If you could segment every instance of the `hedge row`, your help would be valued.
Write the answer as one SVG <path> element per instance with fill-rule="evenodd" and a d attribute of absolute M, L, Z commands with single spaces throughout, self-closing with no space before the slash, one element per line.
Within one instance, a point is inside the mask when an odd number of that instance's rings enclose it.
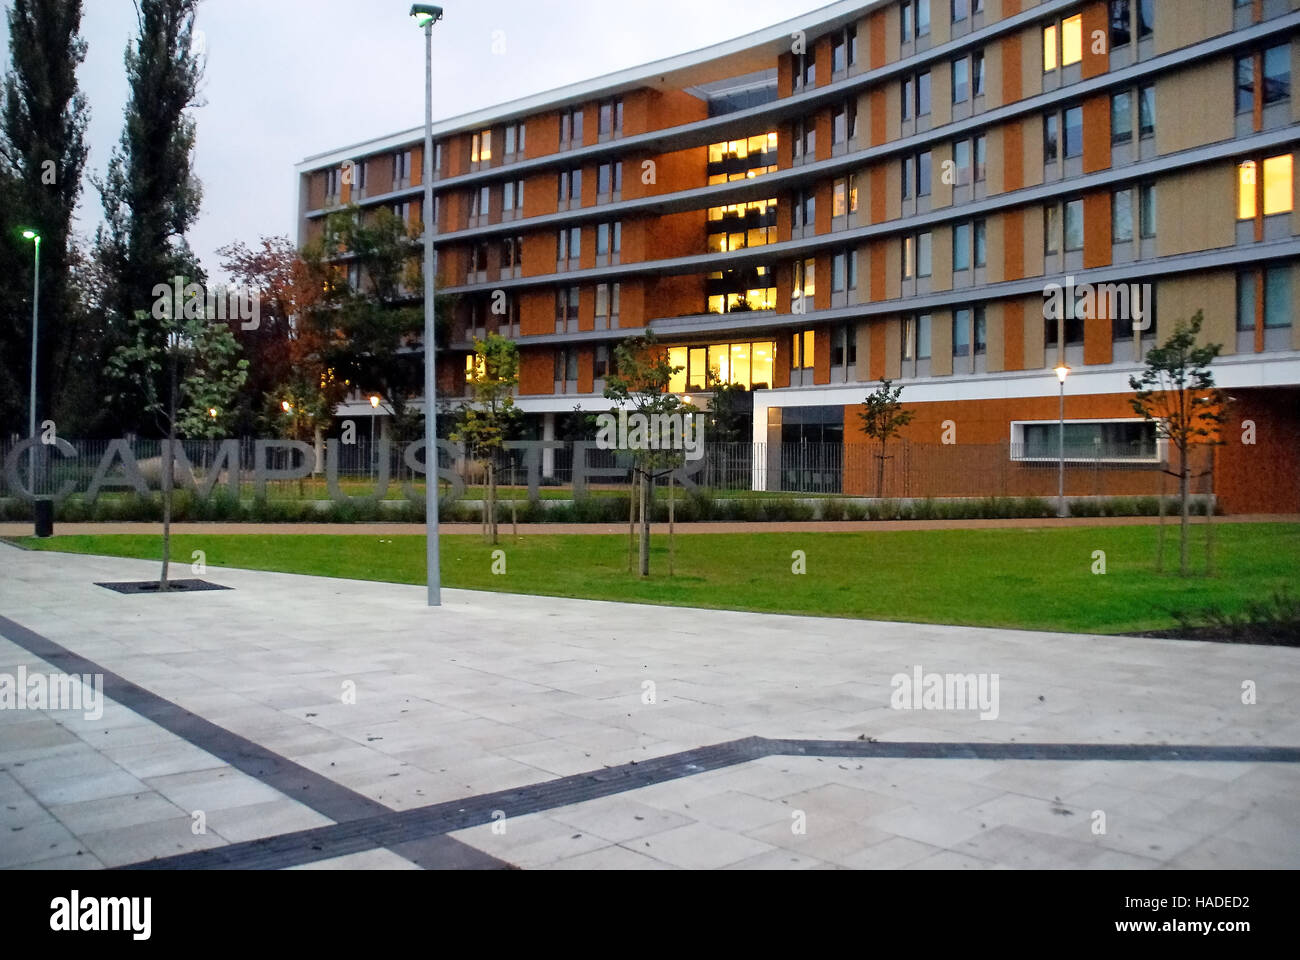
<path fill-rule="evenodd" d="M 720 500 L 697 490 L 677 496 L 674 514 L 678 522 L 921 520 L 1041 518 L 1056 516 L 1055 501 L 1042 498 L 993 498 L 958 500 L 883 500 L 864 502 L 829 497 L 813 502 L 791 497 L 740 497 Z M 186 491 L 176 492 L 172 513 L 175 522 L 332 523 L 423 523 L 424 503 L 397 501 L 382 505 L 373 499 L 358 499 L 352 502 L 259 500 L 243 501 L 222 491 L 200 501 Z M 518 523 L 626 523 L 629 513 L 628 496 L 598 496 L 570 503 L 535 504 L 521 499 L 515 506 Z M 90 505 L 75 496 L 66 500 L 56 510 L 56 522 L 161 522 L 161 498 L 130 495 L 118 498 L 102 498 Z M 1159 510 L 1158 497 L 1119 497 L 1102 500 L 1071 500 L 1070 516 L 1081 517 L 1155 516 Z M 477 504 L 458 502 L 445 505 L 439 515 L 445 523 L 478 523 L 483 512 Z M 31 520 L 31 506 L 17 501 L 0 502 L 0 520 Z M 658 522 L 668 520 L 667 500 L 661 490 L 653 502 L 652 517 Z M 511 502 L 498 503 L 498 516 L 503 523 L 511 520 Z M 1179 513 L 1177 498 L 1166 498 L 1166 513 L 1172 517 Z M 1203 516 L 1204 501 L 1193 501 L 1192 511 Z"/>

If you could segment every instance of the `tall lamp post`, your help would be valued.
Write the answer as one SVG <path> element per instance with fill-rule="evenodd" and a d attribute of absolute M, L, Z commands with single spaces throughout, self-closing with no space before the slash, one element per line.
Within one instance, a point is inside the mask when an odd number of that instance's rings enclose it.
<path fill-rule="evenodd" d="M 426 504 L 426 551 L 428 586 L 427 602 L 430 607 L 441 606 L 440 579 L 438 501 L 438 453 L 436 431 L 436 378 L 435 303 L 436 281 L 433 236 L 434 227 L 433 178 L 433 135 L 432 131 L 433 101 L 432 32 L 434 24 L 444 16 L 440 6 L 416 3 L 411 7 L 411 15 L 425 32 L 426 46 L 426 98 L 425 139 L 423 155 L 424 211 L 423 221 L 424 235 L 425 363 L 424 368 Z"/>
<path fill-rule="evenodd" d="M 32 314 L 32 331 L 29 410 L 29 438 L 32 445 L 28 450 L 29 468 L 29 489 L 34 499 L 36 495 L 36 429 L 39 308 L 41 235 L 35 230 L 27 229 L 22 232 L 23 238 L 34 242 L 34 280 Z"/>
<path fill-rule="evenodd" d="M 378 416 L 377 412 L 381 399 L 378 395 L 371 395 L 369 401 L 372 407 L 372 415 L 370 427 L 370 448 L 369 455 L 371 479 L 374 480 L 375 466 L 376 461 L 375 454 L 374 442 L 375 430 L 375 422 Z"/>
<path fill-rule="evenodd" d="M 1063 518 L 1067 516 L 1065 496 L 1064 472 L 1065 468 L 1064 446 L 1065 410 L 1065 383 L 1072 370 L 1063 362 L 1055 369 L 1060 385 L 1060 397 L 1058 439 L 1059 460 L 1058 479 L 1058 516 Z"/>

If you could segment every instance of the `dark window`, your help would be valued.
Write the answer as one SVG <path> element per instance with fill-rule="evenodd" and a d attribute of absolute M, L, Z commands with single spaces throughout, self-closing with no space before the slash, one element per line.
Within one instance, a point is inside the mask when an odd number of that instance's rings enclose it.
<path fill-rule="evenodd" d="M 952 100 L 954 104 L 968 101 L 970 94 L 969 61 L 964 57 L 955 61 L 951 65 L 952 91 Z"/>
<path fill-rule="evenodd" d="M 1111 102 L 1111 121 L 1112 143 L 1114 145 L 1131 142 L 1133 133 L 1132 98 L 1132 91 L 1125 90 L 1113 95 Z"/>
<path fill-rule="evenodd" d="M 1153 135 L 1156 121 L 1155 113 L 1156 109 L 1155 92 L 1154 84 L 1140 88 L 1139 95 L 1139 137 L 1147 137 Z"/>
<path fill-rule="evenodd" d="M 1081 157 L 1083 152 L 1083 119 L 1082 106 L 1067 109 L 1064 113 L 1064 155 L 1068 158 Z"/>
<path fill-rule="evenodd" d="M 1109 11 L 1109 34 L 1111 47 L 1123 46 L 1131 42 L 1131 9 L 1130 0 L 1110 0 Z"/>
<path fill-rule="evenodd" d="M 1046 163 L 1056 163 L 1059 157 L 1059 118 L 1055 113 L 1044 116 L 1044 158 Z"/>
<path fill-rule="evenodd" d="M 1254 270 L 1237 274 L 1237 331 L 1242 332 L 1249 332 L 1254 331 L 1256 324 L 1256 288 L 1257 278 Z"/>
<path fill-rule="evenodd" d="M 1264 101 L 1266 105 L 1282 101 L 1290 98 L 1291 82 L 1291 48 L 1289 43 L 1267 49 L 1263 55 L 1263 75 Z"/>
<path fill-rule="evenodd" d="M 1138 0 L 1138 39 L 1142 40 L 1153 35 L 1155 20 L 1155 0 Z"/>
<path fill-rule="evenodd" d="M 1253 112 L 1254 107 L 1255 71 L 1255 58 L 1253 54 L 1236 58 L 1236 110 L 1237 114 Z"/>
<path fill-rule="evenodd" d="M 951 6 L 952 10 L 952 22 L 956 23 L 964 20 L 970 15 L 970 4 L 969 0 L 952 0 Z"/>

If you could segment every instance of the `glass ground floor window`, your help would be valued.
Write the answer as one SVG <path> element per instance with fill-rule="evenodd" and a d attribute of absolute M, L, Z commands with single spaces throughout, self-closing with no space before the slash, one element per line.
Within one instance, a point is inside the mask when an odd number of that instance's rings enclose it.
<path fill-rule="evenodd" d="M 678 394 L 706 390 L 709 382 L 708 372 L 718 382 L 741 385 L 750 390 L 767 389 L 773 385 L 773 370 L 776 344 L 772 341 L 744 341 L 746 342 L 669 347 L 669 359 L 672 367 L 679 368 L 670 381 L 670 392 Z"/>
<path fill-rule="evenodd" d="M 1160 451 L 1155 424 L 1146 420 L 1065 420 L 1064 455 L 1067 460 L 1141 462 L 1158 463 Z M 1060 421 L 1019 421 L 1012 424 L 1011 459 L 1025 461 L 1056 461 L 1061 457 Z"/>

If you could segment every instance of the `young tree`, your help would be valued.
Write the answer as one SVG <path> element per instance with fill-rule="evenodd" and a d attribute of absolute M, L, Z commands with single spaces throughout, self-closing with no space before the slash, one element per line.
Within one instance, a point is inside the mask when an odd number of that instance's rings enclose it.
<path fill-rule="evenodd" d="M 683 368 L 672 366 L 667 353 L 657 343 L 652 334 L 620 342 L 615 348 L 616 371 L 607 374 L 604 396 L 615 403 L 614 414 L 626 407 L 649 418 L 678 416 L 684 418 L 692 417 L 697 411 L 695 407 L 669 391 L 671 378 Z M 681 467 L 685 457 L 681 450 L 636 448 L 631 451 L 635 481 L 634 489 L 639 491 L 640 536 L 639 541 L 639 569 L 642 578 L 650 575 L 650 500 L 653 483 L 659 478 Z M 653 424 L 662 421 L 648 418 L 648 423 Z"/>
<path fill-rule="evenodd" d="M 80 387 L 92 373 L 74 361 L 88 334 L 70 279 L 75 254 L 70 227 L 80 195 L 87 152 L 85 133 L 90 111 L 75 76 L 86 55 L 86 44 L 79 34 L 82 12 L 82 0 L 15 0 L 7 14 L 10 66 L 0 89 L 0 358 L 0 424 L 26 422 L 31 343 L 32 245 L 21 238 L 21 228 L 35 229 L 41 235 L 41 278 L 37 392 L 38 421 L 54 418 L 63 434 L 69 427 L 61 401 L 65 386 Z"/>
<path fill-rule="evenodd" d="M 887 447 L 889 442 L 914 418 L 914 412 L 903 410 L 900 401 L 902 386 L 894 387 L 891 380 L 883 379 L 879 388 L 865 399 L 859 412 L 862 432 L 869 438 L 879 442 L 877 487 L 876 496 L 882 498 Z"/>
<path fill-rule="evenodd" d="M 485 466 L 487 481 L 486 503 L 489 542 L 494 545 L 498 543 L 498 526 L 496 512 L 497 474 L 497 457 L 519 422 L 522 413 L 515 407 L 512 392 L 519 382 L 519 358 L 517 348 L 513 342 L 494 333 L 485 340 L 475 340 L 474 366 L 468 377 L 473 396 L 471 401 L 462 405 L 457 413 L 451 438 L 465 447 L 467 455 Z"/>
<path fill-rule="evenodd" d="M 193 286 L 179 301 L 171 294 L 159 298 L 152 312 L 156 327 L 138 316 L 133 341 L 116 349 L 107 362 L 110 379 L 117 384 L 131 383 L 140 372 L 144 372 L 145 412 L 155 418 L 166 438 L 161 461 L 163 520 L 163 556 L 158 590 L 169 590 L 170 539 L 177 437 L 216 436 L 222 432 L 234 399 L 246 381 L 248 362 L 238 357 L 239 347 L 229 329 L 224 324 L 210 322 L 205 313 L 206 303 Z M 165 380 L 165 392 L 160 393 L 155 385 Z M 177 278 L 178 287 L 185 288 L 182 278 Z"/>
<path fill-rule="evenodd" d="M 1136 392 L 1130 403 L 1138 415 L 1155 424 L 1158 437 L 1169 441 L 1178 450 L 1178 472 L 1165 471 L 1178 478 L 1181 509 L 1180 528 L 1180 575 L 1186 577 L 1189 572 L 1189 540 L 1191 453 L 1196 445 L 1220 443 L 1219 430 L 1225 420 L 1226 397 L 1215 385 L 1211 365 L 1223 350 L 1220 344 L 1196 345 L 1203 323 L 1203 311 L 1198 311 L 1188 322 L 1178 322 L 1166 342 L 1149 350 L 1141 377 L 1130 377 L 1130 386 Z"/>
<path fill-rule="evenodd" d="M 168 334 L 164 321 L 153 317 L 154 287 L 178 275 L 205 279 L 185 236 L 199 215 L 202 191 L 193 169 L 195 122 L 189 111 L 200 104 L 198 90 L 204 67 L 193 46 L 197 0 L 136 0 L 138 35 L 127 47 L 125 61 L 130 90 L 120 144 L 114 151 L 103 181 L 96 181 L 105 211 L 105 222 L 96 235 L 96 248 L 112 288 L 105 294 L 116 348 L 130 351 L 141 335 L 160 349 Z M 117 385 L 114 418 L 120 425 L 135 426 L 147 421 L 150 398 L 166 394 L 164 382 L 146 383 L 149 374 L 164 379 L 162 370 L 140 366 L 132 380 Z"/>

